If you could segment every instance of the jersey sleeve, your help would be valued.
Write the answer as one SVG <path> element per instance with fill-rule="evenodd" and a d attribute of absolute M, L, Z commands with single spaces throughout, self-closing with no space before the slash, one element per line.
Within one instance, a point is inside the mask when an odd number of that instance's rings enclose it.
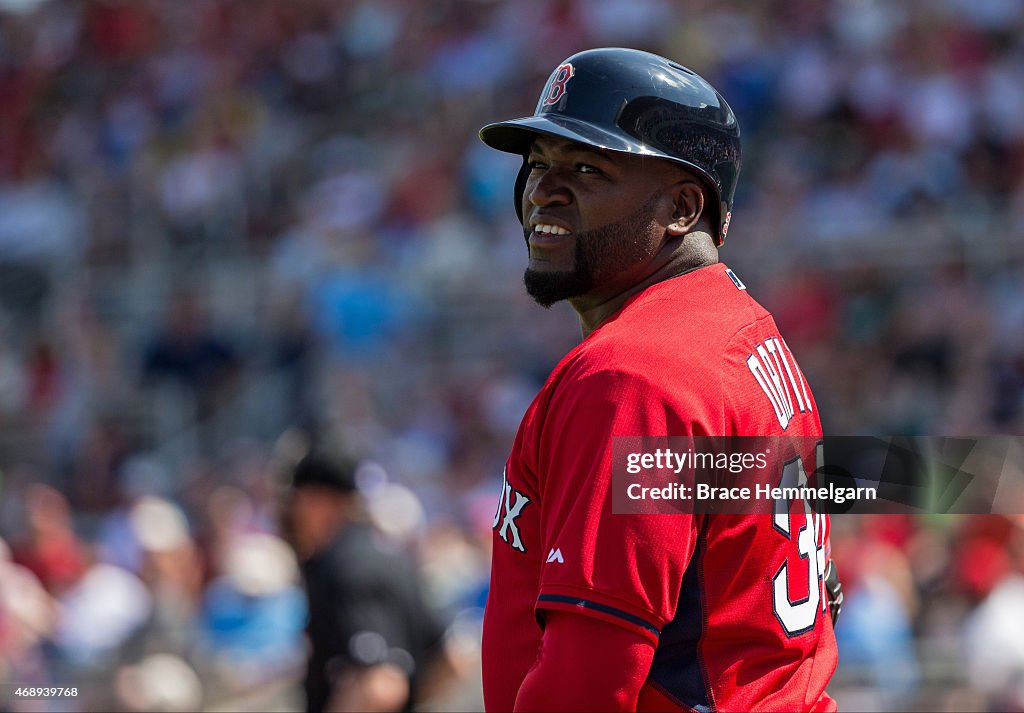
<path fill-rule="evenodd" d="M 547 620 L 540 653 L 517 692 L 514 711 L 636 711 L 639 694 L 650 670 L 655 648 L 650 641 L 628 629 L 609 624 L 594 618 L 577 616 L 553 611 Z"/>
<path fill-rule="evenodd" d="M 639 375 L 612 371 L 604 371 L 571 382 L 571 388 L 554 395 L 549 406 L 538 456 L 541 515 L 542 552 L 547 553 L 542 567 L 537 608 L 540 621 L 546 609 L 566 610 L 595 617 L 635 630 L 656 643 L 662 627 L 673 617 L 678 601 L 683 576 L 695 547 L 699 517 L 685 514 L 613 514 L 612 509 L 612 449 L 614 436 L 688 435 L 692 430 L 664 390 Z"/>

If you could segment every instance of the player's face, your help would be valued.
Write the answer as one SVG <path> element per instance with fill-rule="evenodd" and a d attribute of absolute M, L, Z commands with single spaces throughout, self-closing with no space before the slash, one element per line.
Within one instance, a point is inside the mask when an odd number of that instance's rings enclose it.
<path fill-rule="evenodd" d="M 530 170 L 523 195 L 524 236 L 528 244 L 529 261 L 524 280 L 529 294 L 545 307 L 561 300 L 599 292 L 613 293 L 643 281 L 650 273 L 650 264 L 665 242 L 665 227 L 671 220 L 673 204 L 668 188 L 679 176 L 667 162 L 597 149 L 559 138 L 541 136 L 535 141 L 527 159 Z"/>

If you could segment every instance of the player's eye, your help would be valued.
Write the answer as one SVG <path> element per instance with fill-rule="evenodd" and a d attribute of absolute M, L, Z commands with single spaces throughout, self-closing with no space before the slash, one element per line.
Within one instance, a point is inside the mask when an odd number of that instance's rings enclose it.
<path fill-rule="evenodd" d="M 539 170 L 546 168 L 546 164 L 539 160 L 532 159 L 527 161 L 527 167 L 530 171 Z"/>
<path fill-rule="evenodd" d="M 601 173 L 600 169 L 592 165 L 583 163 L 576 164 L 576 170 L 581 173 Z"/>

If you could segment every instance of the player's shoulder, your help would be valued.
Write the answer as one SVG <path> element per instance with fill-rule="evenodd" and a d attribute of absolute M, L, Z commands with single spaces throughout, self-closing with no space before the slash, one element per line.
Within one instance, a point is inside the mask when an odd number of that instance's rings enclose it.
<path fill-rule="evenodd" d="M 610 366 L 627 373 L 651 374 L 660 368 L 676 373 L 682 368 L 710 367 L 721 360 L 738 334 L 772 318 L 770 313 L 751 297 L 739 276 L 724 264 L 718 263 L 670 279 L 651 286 L 632 299 L 583 343 L 574 358 L 580 367 L 601 369 Z"/>
<path fill-rule="evenodd" d="M 749 295 L 745 285 L 736 273 L 720 262 L 653 285 L 629 300 L 622 309 L 592 333 L 556 366 L 538 397 L 538 405 L 544 406 L 552 400 L 581 399 L 589 403 L 628 396 L 671 401 L 689 394 L 699 394 L 702 399 L 714 401 L 735 377 L 730 376 L 743 362 L 755 345 L 758 335 L 776 332 L 771 315 Z"/>

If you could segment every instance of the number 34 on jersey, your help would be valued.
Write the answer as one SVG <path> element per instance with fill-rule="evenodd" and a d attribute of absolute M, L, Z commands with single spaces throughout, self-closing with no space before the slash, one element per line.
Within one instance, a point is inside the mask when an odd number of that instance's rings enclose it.
<path fill-rule="evenodd" d="M 828 604 L 825 588 L 825 567 L 828 554 L 825 550 L 825 544 L 828 540 L 828 524 L 826 516 L 813 510 L 808 501 L 776 500 L 772 525 L 779 535 L 790 540 L 796 557 L 790 556 L 778 569 L 771 580 L 773 611 L 787 636 L 793 637 L 813 629 L 819 611 L 826 612 Z M 785 463 L 780 487 L 802 487 L 807 485 L 807 475 L 801 458 L 797 457 Z M 822 444 L 818 443 L 816 451 L 816 461 L 822 463 Z"/>

